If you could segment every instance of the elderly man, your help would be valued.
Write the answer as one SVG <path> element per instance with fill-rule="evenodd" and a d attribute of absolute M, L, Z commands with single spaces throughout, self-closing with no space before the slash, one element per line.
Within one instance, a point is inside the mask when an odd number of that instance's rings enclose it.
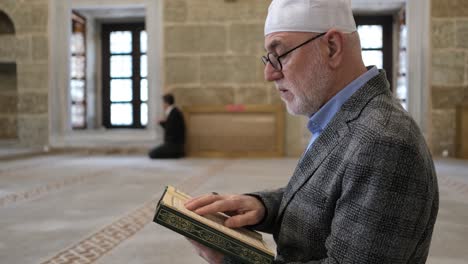
<path fill-rule="evenodd" d="M 265 26 L 265 47 L 268 54 L 262 58 L 265 64 L 265 79 L 274 82 L 290 114 L 303 115 L 309 117 L 308 128 L 312 133 L 312 137 L 287 186 L 276 190 L 240 195 L 205 195 L 193 199 L 184 206 L 202 215 L 217 212 L 226 212 L 232 215 L 224 224 L 229 227 L 249 226 L 260 231 L 272 233 L 277 245 L 276 263 L 412 263 L 425 263 L 438 210 L 438 187 L 432 159 L 420 130 L 405 110 L 394 100 L 384 71 L 372 66 L 366 68 L 361 57 L 360 43 L 352 13 L 349 0 L 272 0 Z M 193 242 L 202 257 L 212 263 L 231 262 L 235 261 Z"/>

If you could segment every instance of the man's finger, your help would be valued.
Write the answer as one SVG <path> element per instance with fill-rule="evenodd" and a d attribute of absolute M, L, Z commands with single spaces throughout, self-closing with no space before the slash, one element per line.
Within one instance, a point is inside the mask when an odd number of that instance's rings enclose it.
<path fill-rule="evenodd" d="M 220 199 L 222 200 L 217 200 L 212 203 L 206 205 L 199 208 L 195 210 L 195 213 L 202 215 L 211 214 L 219 212 L 223 212 L 236 211 L 240 208 L 240 202 L 236 200 L 230 200 Z"/>
<path fill-rule="evenodd" d="M 205 206 L 223 198 L 221 195 L 217 195 L 209 194 L 207 195 L 205 195 L 193 198 L 187 201 L 184 205 L 188 210 L 192 210 L 192 211 L 204 206 Z"/>
<path fill-rule="evenodd" d="M 259 219 L 258 214 L 258 213 L 254 211 L 250 211 L 243 214 L 241 214 L 233 216 L 229 218 L 225 221 L 224 225 L 231 228 L 237 228 L 250 225 L 254 225 L 258 223 L 261 219 Z"/>

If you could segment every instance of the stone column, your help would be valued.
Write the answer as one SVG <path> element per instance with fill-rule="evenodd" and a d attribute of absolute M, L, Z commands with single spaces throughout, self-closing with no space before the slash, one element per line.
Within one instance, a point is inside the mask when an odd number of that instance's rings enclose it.
<path fill-rule="evenodd" d="M 455 113 L 455 109 L 456 105 L 468 102 L 468 1 L 462 0 L 432 0 L 432 102 L 433 106 L 432 113 L 432 135 L 433 133 L 432 141 L 433 151 L 435 155 L 445 155 L 454 156 L 455 152 L 455 138 L 456 134 Z"/>

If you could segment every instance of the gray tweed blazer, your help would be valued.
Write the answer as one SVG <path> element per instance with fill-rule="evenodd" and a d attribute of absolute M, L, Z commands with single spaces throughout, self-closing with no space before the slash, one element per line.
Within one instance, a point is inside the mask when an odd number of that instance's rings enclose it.
<path fill-rule="evenodd" d="M 392 97 L 384 70 L 372 79 L 347 100 L 310 149 L 303 154 L 287 186 L 278 190 L 254 193 L 264 204 L 267 209 L 267 216 L 255 229 L 273 234 L 277 247 L 276 263 L 393 263 L 425 263 L 438 210 L 438 186 L 432 158 L 421 132 L 411 117 Z"/>

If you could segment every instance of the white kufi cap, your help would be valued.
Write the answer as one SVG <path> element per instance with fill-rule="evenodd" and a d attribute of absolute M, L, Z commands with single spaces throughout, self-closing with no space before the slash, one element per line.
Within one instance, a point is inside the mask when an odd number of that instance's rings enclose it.
<path fill-rule="evenodd" d="M 322 33 L 327 31 L 332 28 L 339 30 L 345 33 L 350 33 L 356 31 L 356 25 L 353 16 L 351 6 L 351 0 L 273 0 L 269 8 L 264 31 L 265 35 L 275 32 L 289 31 L 300 32 L 309 32 Z"/>

